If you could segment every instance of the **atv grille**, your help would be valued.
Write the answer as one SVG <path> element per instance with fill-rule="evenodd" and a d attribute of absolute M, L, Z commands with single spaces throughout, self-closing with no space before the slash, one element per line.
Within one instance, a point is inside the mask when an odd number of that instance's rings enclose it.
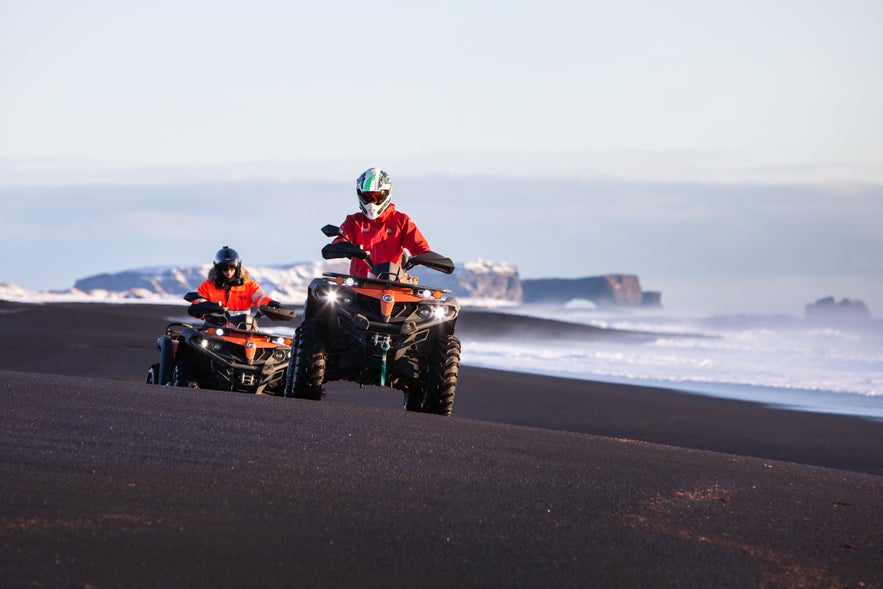
<path fill-rule="evenodd" d="M 418 303 L 395 303 L 390 318 L 404 321 L 416 312 Z M 360 300 L 360 306 L 364 314 L 369 317 L 382 317 L 380 301 L 376 299 L 366 297 Z"/>
<path fill-rule="evenodd" d="M 275 349 L 273 348 L 256 348 L 253 363 L 259 363 L 266 362 L 272 359 Z M 233 357 L 238 359 L 241 362 L 246 362 L 245 349 L 241 346 L 236 344 L 226 343 L 226 351 Z"/>

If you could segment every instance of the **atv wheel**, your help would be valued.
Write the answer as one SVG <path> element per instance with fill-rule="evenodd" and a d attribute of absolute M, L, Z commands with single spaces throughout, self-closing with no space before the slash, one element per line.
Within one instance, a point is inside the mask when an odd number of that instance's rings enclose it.
<path fill-rule="evenodd" d="M 146 384 L 158 384 L 159 363 L 153 365 L 148 369 L 146 379 Z"/>
<path fill-rule="evenodd" d="M 325 379 L 326 359 L 325 342 L 319 323 L 316 319 L 307 319 L 297 329 L 296 333 L 295 350 L 290 359 L 284 396 L 304 399 L 321 400 L 324 393 L 323 383 Z"/>
<path fill-rule="evenodd" d="M 423 412 L 447 416 L 451 415 L 458 377 L 461 345 L 458 339 L 452 335 L 444 335 L 439 338 L 438 344 L 430 360 L 428 381 L 422 407 Z"/>
<path fill-rule="evenodd" d="M 158 341 L 160 360 L 156 367 L 156 379 L 155 383 L 161 385 L 165 385 L 171 382 L 174 376 L 175 359 L 174 358 L 174 345 L 170 336 L 163 336 Z"/>
<path fill-rule="evenodd" d="M 404 394 L 404 409 L 407 411 L 421 411 L 424 397 L 423 391 L 416 383 L 409 383 L 405 389 Z"/>
<path fill-rule="evenodd" d="M 392 387 L 400 390 L 404 393 L 404 409 L 407 411 L 421 411 L 425 390 L 426 380 L 425 373 L 423 379 L 420 378 L 420 364 L 418 360 L 414 358 L 404 357 L 396 364 L 395 371 L 395 379 L 391 384 Z"/>
<path fill-rule="evenodd" d="M 171 384 L 176 387 L 193 388 L 201 388 L 200 382 L 196 380 L 193 380 L 186 376 L 187 373 L 186 364 L 179 363 L 174 366 Z"/>

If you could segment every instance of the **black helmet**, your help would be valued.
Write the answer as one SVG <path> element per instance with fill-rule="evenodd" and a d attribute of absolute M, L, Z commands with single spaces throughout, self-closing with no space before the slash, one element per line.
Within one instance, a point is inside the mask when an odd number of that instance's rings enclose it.
<path fill-rule="evenodd" d="M 214 265 L 216 268 L 220 266 L 232 266 L 238 271 L 241 266 L 241 259 L 237 251 L 225 245 L 215 254 Z"/>

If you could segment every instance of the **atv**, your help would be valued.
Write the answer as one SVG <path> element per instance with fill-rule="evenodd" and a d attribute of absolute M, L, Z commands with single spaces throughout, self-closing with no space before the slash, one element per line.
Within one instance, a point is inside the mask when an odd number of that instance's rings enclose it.
<path fill-rule="evenodd" d="M 429 251 L 406 259 L 402 266 L 389 262 L 374 265 L 368 253 L 355 243 L 341 242 L 327 244 L 322 250 L 323 259 L 358 258 L 365 260 L 371 267 L 370 278 L 329 272 L 313 280 L 309 286 L 303 320 L 297 329 L 285 387 L 285 397 L 319 400 L 325 395 L 324 383 L 341 380 L 396 389 L 404 392 L 404 409 L 443 415 L 451 415 L 458 376 L 461 345 L 454 335 L 455 324 L 460 312 L 459 301 L 447 290 L 423 286 L 407 271 L 416 266 L 423 266 L 447 274 L 453 273 L 454 265 L 450 259 Z M 331 238 L 341 235 L 338 226 L 328 225 L 321 230 Z"/>
<path fill-rule="evenodd" d="M 168 324 L 164 335 L 157 338 L 160 360 L 148 369 L 146 383 L 151 384 L 181 386 L 257 394 L 282 395 L 287 367 L 291 354 L 291 338 L 259 331 L 256 320 L 263 315 L 274 321 L 291 321 L 294 317 L 294 310 L 261 306 L 257 315 L 252 316 L 247 312 L 232 314 L 219 303 L 200 302 L 189 305 L 188 314 L 203 321 L 202 326 L 176 322 Z M 201 298 L 198 293 L 192 292 L 183 296 L 189 303 Z"/>

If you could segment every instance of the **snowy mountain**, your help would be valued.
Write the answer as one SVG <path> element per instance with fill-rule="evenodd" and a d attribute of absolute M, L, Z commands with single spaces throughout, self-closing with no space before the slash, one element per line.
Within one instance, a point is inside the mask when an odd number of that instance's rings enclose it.
<path fill-rule="evenodd" d="M 520 279 L 517 266 L 480 260 L 458 264 L 453 274 L 447 275 L 422 267 L 416 267 L 411 272 L 419 278 L 420 284 L 448 290 L 464 304 L 489 306 L 523 303 L 565 303 L 571 300 L 584 300 L 600 306 L 659 306 L 659 293 L 642 293 L 638 276 L 623 274 L 571 279 Z M 196 290 L 207 275 L 211 264 L 188 267 L 154 267 L 99 274 L 77 280 L 70 290 L 33 293 L 13 284 L 0 284 L 0 300 L 26 301 L 138 301 L 179 303 L 185 293 Z M 309 283 L 314 278 L 326 272 L 348 273 L 348 260 L 328 260 L 272 266 L 247 266 L 250 274 L 270 296 L 284 303 L 297 305 L 304 304 Z"/>
<path fill-rule="evenodd" d="M 83 278 L 75 282 L 74 290 L 82 292 L 114 292 L 123 294 L 127 293 L 138 298 L 153 298 L 149 295 L 173 298 L 180 298 L 184 293 L 197 290 L 198 286 L 207 276 L 212 264 L 205 264 L 200 266 L 182 267 L 159 267 L 130 270 L 114 273 L 106 273 Z M 346 259 L 279 266 L 248 266 L 249 273 L 264 289 L 271 296 L 280 300 L 301 303 L 305 299 L 307 287 L 312 278 L 326 272 L 346 272 L 349 263 Z"/>
<path fill-rule="evenodd" d="M 181 267 L 154 267 L 99 274 L 77 280 L 73 288 L 68 290 L 34 293 L 13 284 L 0 284 L 0 300 L 31 301 L 39 300 L 112 301 L 137 300 L 178 303 L 184 293 L 194 291 L 206 277 L 211 264 L 199 266 Z M 412 273 L 418 276 L 421 284 L 449 290 L 463 302 L 484 303 L 514 303 L 521 300 L 521 285 L 516 266 L 480 260 L 458 264 L 453 275 L 446 275 L 421 267 L 413 269 Z M 250 274 L 270 296 L 285 303 L 300 304 L 304 302 L 310 281 L 325 272 L 348 273 L 349 260 L 329 260 L 273 266 L 247 266 Z"/>

